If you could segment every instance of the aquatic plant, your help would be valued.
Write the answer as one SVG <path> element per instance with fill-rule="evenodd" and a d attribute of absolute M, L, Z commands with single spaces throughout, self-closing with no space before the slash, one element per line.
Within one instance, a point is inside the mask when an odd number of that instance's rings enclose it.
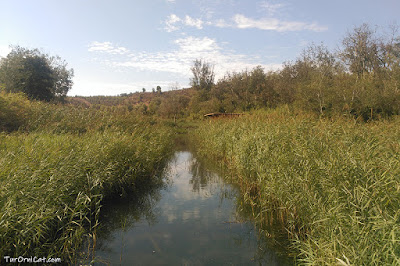
<path fill-rule="evenodd" d="M 235 182 L 240 184 L 244 196 L 253 209 L 253 214 L 268 234 L 267 224 L 278 223 L 285 227 L 300 264 L 327 265 L 338 264 L 347 265 L 399 265 L 400 258 L 400 119 L 370 123 L 359 123 L 352 120 L 319 120 L 302 115 L 294 115 L 284 108 L 273 111 L 261 112 L 241 118 L 206 121 L 195 131 L 200 153 L 210 158 L 214 158 L 231 169 L 231 174 Z"/>
<path fill-rule="evenodd" d="M 66 133 L 55 134 L 40 131 L 27 133 L 0 134 L 0 225 L 0 255 L 14 257 L 47 256 L 55 258 L 60 257 L 65 262 L 74 262 L 85 238 L 94 238 L 99 221 L 99 214 L 103 201 L 121 197 L 137 191 L 148 178 L 155 178 L 158 170 L 162 168 L 164 160 L 168 157 L 171 145 L 171 132 L 168 128 L 159 126 L 146 127 L 136 124 L 137 128 L 129 133 L 123 131 L 109 130 L 89 132 L 84 134 Z"/>

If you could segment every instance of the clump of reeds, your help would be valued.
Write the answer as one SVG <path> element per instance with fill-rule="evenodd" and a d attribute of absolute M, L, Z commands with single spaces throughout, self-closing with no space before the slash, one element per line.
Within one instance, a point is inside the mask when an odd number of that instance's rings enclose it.
<path fill-rule="evenodd" d="M 171 142 L 171 134 L 168 128 L 157 126 L 147 126 L 136 123 L 128 126 L 133 130 L 118 130 L 114 128 L 88 132 L 84 134 L 66 133 L 47 133 L 45 129 L 31 133 L 21 132 L 10 134 L 0 132 L 0 257 L 7 256 L 39 256 L 61 257 L 64 262 L 74 260 L 85 237 L 93 236 L 97 227 L 101 205 L 104 200 L 122 196 L 134 192 L 146 179 L 153 178 L 162 165 L 169 153 Z M 47 131 L 52 131 L 50 126 Z"/>
<path fill-rule="evenodd" d="M 302 115 L 291 115 L 288 110 L 278 110 L 273 112 L 259 113 L 236 119 L 207 120 L 207 125 L 200 126 L 196 133 L 200 153 L 215 158 L 229 166 L 234 174 L 235 181 L 240 184 L 245 198 L 253 208 L 254 215 L 260 224 L 279 223 L 285 227 L 298 255 L 298 262 L 306 264 L 323 265 L 339 264 L 360 265 L 400 265 L 400 119 L 366 124 L 343 120 L 330 121 L 320 120 Z"/>
<path fill-rule="evenodd" d="M 154 116 L 144 116 L 138 112 L 132 111 L 127 105 L 115 106 L 111 106 L 95 105 L 91 107 L 83 107 L 70 104 L 54 103 L 50 103 L 28 100 L 26 96 L 22 94 L 8 93 L 0 92 L 0 132 L 12 132 L 16 131 L 29 132 L 42 132 L 58 134 L 70 133 L 81 134 L 102 131 L 124 132 L 127 133 L 145 129 L 150 126 L 157 124 L 161 124 L 160 119 Z"/>

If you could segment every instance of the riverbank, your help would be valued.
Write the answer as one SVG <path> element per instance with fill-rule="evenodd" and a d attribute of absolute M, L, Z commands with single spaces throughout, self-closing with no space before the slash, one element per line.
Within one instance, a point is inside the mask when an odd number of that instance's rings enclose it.
<path fill-rule="evenodd" d="M 169 120 L 132 111 L 128 106 L 100 106 L 85 107 L 29 101 L 21 95 L 0 93 L 0 100 L 0 175 L 0 235 L 0 253 L 1 257 L 37 256 L 61 257 L 63 262 L 74 262 L 84 240 L 91 239 L 95 242 L 101 208 L 107 199 L 121 198 L 140 189 L 162 169 L 173 148 L 175 135 L 189 134 L 201 157 L 217 162 L 227 167 L 233 182 L 240 185 L 242 195 L 266 237 L 274 238 L 278 233 L 271 228 L 281 227 L 279 231 L 286 232 L 299 263 L 312 264 L 384 265 L 399 264 L 400 208 L 400 119 L 396 117 L 376 122 L 362 123 L 348 119 L 318 119 L 313 115 L 293 114 L 287 108 L 249 113 L 234 119 L 188 120 Z"/>
<path fill-rule="evenodd" d="M 8 256 L 13 257 L 45 257 L 60 258 L 63 263 L 73 264 L 84 241 L 90 239 L 94 240 L 99 221 L 99 215 L 102 204 L 109 199 L 120 198 L 137 191 L 148 179 L 156 178 L 170 154 L 173 138 L 171 129 L 159 123 L 145 120 L 125 108 L 86 109 L 63 105 L 54 105 L 29 101 L 20 95 L 1 94 L 0 99 L 3 104 L 1 111 L 8 116 L 0 124 L 10 133 L 0 133 L 0 208 L 0 257 Z"/>
<path fill-rule="evenodd" d="M 279 223 L 285 228 L 297 254 L 299 263 L 318 265 L 394 265 L 400 263 L 400 244 L 398 240 L 400 235 L 400 178 L 400 120 L 396 118 L 390 121 L 363 123 L 340 119 L 335 121 L 321 120 L 299 115 L 292 115 L 286 110 L 269 111 L 234 119 L 224 119 L 205 121 L 195 132 L 199 152 L 208 158 L 216 160 L 229 168 L 236 183 L 241 186 L 241 190 L 247 202 L 253 206 L 253 213 L 260 226 Z"/>

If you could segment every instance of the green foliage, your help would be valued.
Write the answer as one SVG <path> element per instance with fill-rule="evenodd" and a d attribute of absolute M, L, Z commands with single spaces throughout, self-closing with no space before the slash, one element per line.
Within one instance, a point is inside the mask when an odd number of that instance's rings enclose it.
<path fill-rule="evenodd" d="M 154 179 L 168 156 L 171 148 L 171 129 L 158 123 L 154 118 L 144 117 L 125 106 L 105 106 L 95 105 L 88 107 L 30 101 L 22 94 L 0 92 L 0 131 L 17 131 L 10 134 L 0 132 L 0 210 L 0 256 L 42 256 L 61 257 L 64 263 L 74 264 L 84 240 L 95 240 L 96 229 L 99 223 L 99 212 L 104 201 L 118 197 L 123 197 L 129 193 L 135 193 L 147 182 Z"/>
<path fill-rule="evenodd" d="M 37 131 L 58 134 L 69 133 L 82 134 L 86 132 L 100 132 L 109 131 L 130 133 L 150 123 L 157 124 L 159 120 L 155 117 L 147 117 L 142 115 L 141 110 L 137 109 L 133 110 L 129 105 L 111 106 L 97 104 L 89 106 L 83 105 L 55 104 L 36 101 L 29 101 L 23 94 L 5 93 L 0 93 L 0 131 L 7 131 L 9 132 L 19 130 L 25 132 Z"/>
<path fill-rule="evenodd" d="M 267 235 L 273 235 L 266 225 L 278 223 L 284 226 L 298 254 L 299 263 L 318 265 L 331 265 L 347 261 L 349 265 L 398 265 L 400 261 L 400 210 L 400 120 L 362 124 L 346 120 L 330 121 L 291 115 L 287 108 L 274 111 L 247 115 L 239 119 L 210 121 L 198 128 L 196 135 L 199 142 L 199 151 L 209 158 L 215 158 L 231 169 L 233 178 L 240 186 L 247 201 L 252 207 L 257 221 L 264 226 Z"/>
<path fill-rule="evenodd" d="M 21 127 L 26 126 L 29 119 L 31 102 L 22 94 L 8 94 L 0 91 L 0 132 L 5 131 L 9 132 L 17 130 Z"/>
<path fill-rule="evenodd" d="M 67 70 L 67 65 L 59 56 L 53 57 L 42 53 L 36 49 L 31 50 L 17 46 L 16 45 L 8 55 L 0 60 L 0 84 L 2 84 L 3 90 L 7 92 L 23 92 L 31 99 L 50 101 L 54 98 L 62 98 L 66 96 L 67 92 L 71 89 L 72 85 L 73 69 Z"/>
<path fill-rule="evenodd" d="M 376 119 L 389 117 L 400 113 L 400 38 L 395 28 L 391 28 L 392 32 L 390 36 L 380 36 L 367 25 L 363 24 L 347 34 L 343 40 L 341 50 L 337 53 L 331 53 L 324 44 L 317 45 L 312 44 L 304 50 L 300 56 L 293 62 L 285 62 L 282 69 L 267 73 L 259 66 L 253 69 L 240 72 L 228 73 L 214 85 L 208 87 L 201 84 L 201 78 L 211 72 L 203 70 L 211 67 L 198 59 L 192 68 L 193 76 L 191 84 L 198 92 L 192 97 L 189 110 L 194 113 L 246 111 L 263 108 L 274 108 L 280 105 L 292 104 L 296 109 L 328 117 L 342 115 L 366 121 Z"/>
<path fill-rule="evenodd" d="M 197 90 L 203 90 L 209 92 L 214 84 L 215 73 L 214 72 L 213 66 L 209 63 L 202 60 L 195 60 L 192 68 L 191 69 L 193 76 L 193 78 L 191 78 L 191 86 Z"/>
<path fill-rule="evenodd" d="M 367 23 L 362 25 L 354 28 L 353 32 L 347 34 L 347 35 L 343 40 L 343 49 L 341 55 L 345 63 L 347 64 L 350 71 L 360 77 L 362 77 L 365 73 L 369 73 L 374 71 L 378 71 L 380 67 L 383 67 L 384 61 L 380 56 L 382 53 L 378 50 L 380 49 L 378 41 L 375 36 L 374 32 Z"/>
<path fill-rule="evenodd" d="M 166 95 L 168 96 L 164 97 L 160 105 L 159 110 L 159 114 L 166 117 L 170 118 L 173 117 L 175 121 L 177 117 L 180 117 L 184 115 L 185 111 L 187 111 L 187 109 L 190 99 L 187 97 L 183 95 Z"/>
<path fill-rule="evenodd" d="M 81 136 L 70 134 L 57 135 L 44 133 L 31 133 L 27 135 L 0 135 L 0 182 L 2 189 L 0 193 L 0 232 L 0 254 L 12 256 L 41 256 L 62 257 L 64 262 L 73 260 L 84 238 L 94 233 L 99 221 L 99 214 L 102 202 L 110 198 L 123 196 L 128 193 L 135 192 L 135 188 L 152 177 L 162 165 L 162 161 L 167 157 L 170 140 L 168 130 L 159 128 L 156 130 L 135 131 L 131 134 L 110 132 L 86 134 Z"/>

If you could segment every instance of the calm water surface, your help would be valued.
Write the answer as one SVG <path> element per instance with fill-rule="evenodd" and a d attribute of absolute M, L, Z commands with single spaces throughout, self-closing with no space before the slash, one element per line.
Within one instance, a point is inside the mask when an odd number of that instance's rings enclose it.
<path fill-rule="evenodd" d="M 245 219 L 237 200 L 237 190 L 234 186 L 224 183 L 221 177 L 207 169 L 188 151 L 175 152 L 173 159 L 169 163 L 165 174 L 164 183 L 137 200 L 126 201 L 101 210 L 107 214 L 103 217 L 102 228 L 98 234 L 95 255 L 97 261 L 95 265 L 233 265 L 287 265 L 289 260 L 278 256 L 272 251 L 266 249 L 252 223 Z"/>

